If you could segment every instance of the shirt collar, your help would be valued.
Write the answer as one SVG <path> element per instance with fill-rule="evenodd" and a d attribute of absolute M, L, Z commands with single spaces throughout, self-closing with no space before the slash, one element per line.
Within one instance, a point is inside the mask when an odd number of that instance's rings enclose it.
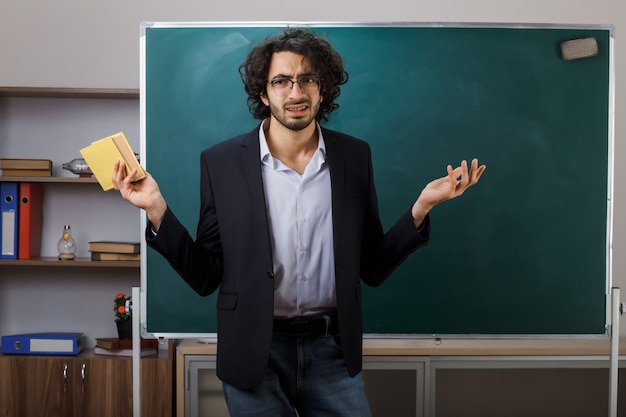
<path fill-rule="evenodd" d="M 269 148 L 263 127 L 269 121 L 266 118 L 261 124 L 259 128 L 260 155 L 261 163 L 269 165 L 275 168 L 275 162 L 272 157 L 270 153 Z M 318 135 L 318 148 L 316 152 L 319 154 L 319 160 L 320 164 L 326 161 L 326 149 L 325 144 L 322 133 L 319 123 L 315 122 L 316 124 Z"/>

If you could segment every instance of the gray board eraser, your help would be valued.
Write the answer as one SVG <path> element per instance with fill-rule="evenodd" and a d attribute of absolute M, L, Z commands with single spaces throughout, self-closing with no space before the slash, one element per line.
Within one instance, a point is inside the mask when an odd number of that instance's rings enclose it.
<path fill-rule="evenodd" d="M 596 39 L 592 37 L 583 38 L 565 41 L 561 43 L 562 58 L 567 61 L 585 58 L 593 57 L 598 55 L 598 47 Z"/>

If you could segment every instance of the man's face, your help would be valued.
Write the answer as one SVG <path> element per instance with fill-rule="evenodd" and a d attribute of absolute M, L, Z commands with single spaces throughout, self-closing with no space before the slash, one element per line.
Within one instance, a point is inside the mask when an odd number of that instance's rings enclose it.
<path fill-rule="evenodd" d="M 273 54 L 269 69 L 266 93 L 261 95 L 261 99 L 270 109 L 272 117 L 287 128 L 296 131 L 306 128 L 314 121 L 319 109 L 322 98 L 319 91 L 319 84 L 310 82 L 317 79 L 317 75 L 312 69 L 308 61 L 304 56 L 290 52 L 279 52 Z M 291 81 L 295 81 L 292 86 Z"/>

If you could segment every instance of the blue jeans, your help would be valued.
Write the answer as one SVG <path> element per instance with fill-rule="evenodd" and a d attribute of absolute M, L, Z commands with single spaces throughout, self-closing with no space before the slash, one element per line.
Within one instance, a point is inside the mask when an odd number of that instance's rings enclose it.
<path fill-rule="evenodd" d="M 340 347 L 332 337 L 317 336 L 305 337 L 295 337 L 274 335 L 269 362 L 261 384 L 249 390 L 238 389 L 223 382 L 224 393 L 229 412 L 231 417 L 295 417 L 297 412 L 299 417 L 372 417 L 360 374 L 353 378 L 349 376 Z"/>

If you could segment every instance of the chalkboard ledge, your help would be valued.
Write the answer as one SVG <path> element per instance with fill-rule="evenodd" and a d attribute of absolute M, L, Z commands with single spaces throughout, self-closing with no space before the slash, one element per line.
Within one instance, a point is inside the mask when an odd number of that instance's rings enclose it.
<path fill-rule="evenodd" d="M 609 337 L 591 336 L 590 337 L 545 339 L 531 338 L 509 339 L 487 339 L 483 338 L 469 339 L 424 338 L 396 339 L 365 339 L 363 344 L 364 350 L 364 356 L 553 356 L 610 355 L 610 341 Z M 626 354 L 626 338 L 620 338 L 620 354 Z"/>
<path fill-rule="evenodd" d="M 606 337 L 597 337 L 593 336 L 588 338 L 529 339 L 425 339 L 421 338 L 399 339 L 377 339 L 365 338 L 363 345 L 364 356 L 526 356 L 585 356 L 610 355 L 610 339 Z M 216 355 L 216 344 L 199 342 L 198 339 L 183 339 L 176 347 L 177 352 L 182 355 Z M 626 355 L 626 338 L 620 338 L 620 355 Z"/>

